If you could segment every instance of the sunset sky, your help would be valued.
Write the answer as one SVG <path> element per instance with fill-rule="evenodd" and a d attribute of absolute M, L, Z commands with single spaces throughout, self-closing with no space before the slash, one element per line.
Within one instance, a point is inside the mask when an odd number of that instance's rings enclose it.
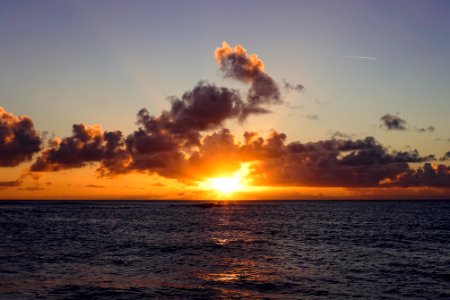
<path fill-rule="evenodd" d="M 440 1 L 128 1 L 0 1 L 0 199 L 381 199 L 450 198 L 450 1 Z"/>

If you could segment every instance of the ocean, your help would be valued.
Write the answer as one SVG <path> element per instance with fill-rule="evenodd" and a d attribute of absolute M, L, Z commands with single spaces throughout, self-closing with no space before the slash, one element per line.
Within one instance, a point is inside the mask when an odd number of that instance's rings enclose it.
<path fill-rule="evenodd" d="M 174 299 L 431 299 L 450 299 L 450 201 L 257 201 L 235 202 L 220 206 L 202 207 L 191 201 L 0 201 L 0 299 L 140 299 L 151 298 Z"/>

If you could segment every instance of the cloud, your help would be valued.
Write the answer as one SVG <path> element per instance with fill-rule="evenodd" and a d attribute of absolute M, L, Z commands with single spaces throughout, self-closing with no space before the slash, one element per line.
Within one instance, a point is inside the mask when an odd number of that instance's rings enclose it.
<path fill-rule="evenodd" d="M 401 186 L 431 186 L 448 187 L 448 167 L 433 166 L 427 163 L 436 159 L 433 155 L 421 156 L 417 150 L 401 151 L 390 151 L 373 137 L 352 140 L 349 135 L 337 131 L 332 134 L 332 138 L 313 142 L 303 143 L 299 141 L 287 142 L 286 134 L 273 130 L 267 137 L 261 137 L 255 132 L 247 131 L 240 142 L 229 129 L 223 128 L 228 120 L 244 121 L 249 115 L 268 112 L 268 105 L 282 103 L 278 87 L 271 77 L 265 73 L 263 62 L 254 54 L 249 56 L 242 46 L 232 48 L 225 42 L 221 48 L 216 49 L 215 56 L 225 76 L 250 84 L 247 96 L 243 98 L 239 91 L 201 81 L 179 97 L 171 97 L 169 108 L 154 116 L 145 107 L 137 113 L 137 129 L 125 137 L 121 131 L 104 131 L 99 125 L 74 124 L 71 135 L 62 139 L 53 138 L 31 167 L 32 171 L 46 172 L 83 167 L 90 164 L 98 165 L 97 173 L 102 176 L 111 176 L 133 172 L 154 174 L 188 183 L 234 173 L 244 163 L 250 164 L 249 173 L 255 185 L 283 186 L 370 187 Z M 380 119 L 388 130 L 406 130 L 406 121 L 397 116 L 386 114 Z M 409 164 L 425 163 L 422 168 L 414 169 Z M 311 119 L 318 119 L 317 114 L 304 115 Z"/>
<path fill-rule="evenodd" d="M 21 184 L 21 180 L 15 180 L 11 181 L 0 181 L 0 190 L 5 188 L 16 187 L 20 186 Z"/>
<path fill-rule="evenodd" d="M 349 134 L 348 134 L 338 131 L 329 131 L 329 134 L 332 139 L 349 139 L 353 136 Z"/>
<path fill-rule="evenodd" d="M 18 188 L 18 190 L 29 191 L 40 191 L 45 190 L 45 188 L 40 186 L 32 186 L 30 187 L 25 187 L 21 188 L 23 187 Z"/>
<path fill-rule="evenodd" d="M 199 82 L 192 91 L 188 91 L 179 98 L 173 97 L 170 110 L 164 112 L 158 117 L 151 116 L 145 108 L 138 113 L 138 121 L 139 129 L 126 138 L 127 148 L 133 160 L 128 169 L 155 171 L 164 176 L 173 176 L 172 174 L 181 173 L 185 159 L 185 153 L 201 145 L 201 132 L 219 128 L 227 119 L 245 119 L 251 112 L 247 110 L 247 105 L 241 98 L 236 90 L 220 87 L 204 82 Z"/>
<path fill-rule="evenodd" d="M 441 164 L 437 165 L 433 165 L 430 163 L 425 163 L 423 167 L 416 169 L 418 170 L 410 169 L 406 170 L 396 176 L 391 180 L 385 180 L 382 185 L 391 186 L 416 187 L 418 186 L 441 187 L 450 188 L 450 167 Z"/>
<path fill-rule="evenodd" d="M 129 154 L 125 148 L 122 134 L 120 131 L 104 132 L 100 126 L 96 125 L 89 126 L 84 124 L 74 124 L 72 130 L 72 136 L 62 139 L 54 138 L 50 143 L 49 147 L 43 150 L 40 155 L 31 167 L 31 171 L 37 172 L 48 171 L 55 171 L 82 167 L 89 163 L 100 162 L 101 164 L 100 171 L 109 171 L 106 173 L 122 171 L 130 161 Z"/>
<path fill-rule="evenodd" d="M 306 118 L 312 120 L 318 120 L 319 118 L 320 117 L 316 114 L 307 114 L 303 116 Z"/>
<path fill-rule="evenodd" d="M 387 130 L 398 130 L 403 131 L 408 130 L 406 121 L 398 116 L 390 114 L 384 114 L 380 119 L 381 122 L 382 120 L 382 125 L 379 127 L 383 127 Z M 425 128 L 420 128 L 414 127 L 415 131 L 424 133 L 426 132 L 431 133 L 435 131 L 435 127 L 431 125 Z"/>
<path fill-rule="evenodd" d="M 371 136 L 361 140 L 339 140 L 333 139 L 307 143 L 294 142 L 284 145 L 285 136 L 276 133 L 278 143 L 272 144 L 270 151 L 264 149 L 270 144 L 259 140 L 259 152 L 265 153 L 254 167 L 252 175 L 256 182 L 266 185 L 350 187 L 376 187 L 387 178 L 394 178 L 399 174 L 410 170 L 409 163 L 433 160 L 433 156 L 420 156 L 417 151 L 405 152 L 389 152 Z"/>
<path fill-rule="evenodd" d="M 0 106 L 0 167 L 9 167 L 16 166 L 23 162 L 31 160 L 33 154 L 40 151 L 42 142 L 38 133 L 35 129 L 32 121 L 29 117 L 21 116 L 15 116 L 12 114 L 7 112 Z"/>
<path fill-rule="evenodd" d="M 431 133 L 435 131 L 435 127 L 431 125 L 425 128 L 415 128 L 416 131 L 421 132 L 426 132 Z"/>
<path fill-rule="evenodd" d="M 244 132 L 243 142 L 238 142 L 230 131 L 225 128 L 202 137 L 197 145 L 186 143 L 187 137 L 174 134 L 164 130 L 158 132 L 146 127 L 147 114 L 140 111 L 138 123 L 142 126 L 132 134 L 125 138 L 126 150 L 120 147 L 121 151 L 112 151 L 117 154 L 118 163 L 123 157 L 127 157 L 126 164 L 109 165 L 105 163 L 106 146 L 103 132 L 95 127 L 78 126 L 71 137 L 63 139 L 62 142 L 44 151 L 44 156 L 39 158 L 36 164 L 42 161 L 48 162 L 46 168 L 36 169 L 54 171 L 65 168 L 80 167 L 89 162 L 100 162 L 99 172 L 104 174 L 125 173 L 136 171 L 155 173 L 165 177 L 177 179 L 184 182 L 193 182 L 211 177 L 223 176 L 239 169 L 242 163 L 252 163 L 250 176 L 256 185 L 281 186 L 373 187 L 388 186 L 421 186 L 426 185 L 420 179 L 420 172 L 416 174 L 409 164 L 426 162 L 436 160 L 433 155 L 421 156 L 417 150 L 405 151 L 389 151 L 372 137 L 354 140 L 350 139 L 331 139 L 308 143 L 294 142 L 286 143 L 287 135 L 273 131 L 266 139 L 253 132 Z M 71 144 L 70 140 L 79 145 L 77 153 L 71 151 L 76 159 L 68 161 L 56 158 L 63 157 L 67 146 L 61 148 L 61 144 Z M 446 180 L 442 179 L 437 183 L 427 179 L 426 183 L 432 186 L 445 186 Z M 79 128 L 83 133 L 90 132 L 80 143 Z M 90 143 L 90 155 L 82 154 Z M 415 181 L 404 181 L 411 176 Z M 127 151 L 126 155 L 118 155 L 122 151 Z M 108 155 L 109 159 L 115 160 L 114 156 Z M 114 166 L 121 165 L 119 169 Z"/>
<path fill-rule="evenodd" d="M 225 77 L 230 77 L 251 84 L 247 97 L 243 100 L 238 91 L 201 81 L 191 90 L 186 92 L 180 97 L 170 97 L 171 105 L 169 110 L 163 112 L 158 116 L 153 116 L 145 109 L 140 110 L 137 115 L 139 128 L 124 139 L 120 131 L 103 133 L 100 127 L 81 124 L 74 125 L 73 135 L 60 141 L 55 140 L 49 148 L 45 149 L 32 167 L 32 171 L 56 171 L 63 169 L 81 167 L 89 163 L 100 162 L 99 172 L 104 175 L 111 175 L 133 171 L 141 171 L 154 172 L 167 177 L 181 176 L 185 169 L 189 169 L 189 165 L 185 155 L 201 145 L 201 132 L 216 129 L 222 127 L 225 121 L 231 119 L 244 120 L 250 115 L 270 112 L 265 106 L 282 102 L 278 86 L 269 75 L 264 72 L 264 64 L 255 54 L 248 56 L 243 46 L 238 46 L 233 49 L 225 42 L 221 48 L 216 49 L 215 56 L 220 65 Z"/>
<path fill-rule="evenodd" d="M 228 119 L 238 118 L 242 120 L 248 115 L 245 110 L 246 102 L 245 104 L 236 90 L 232 90 L 224 87 L 216 87 L 215 85 L 204 82 L 199 82 L 192 91 L 185 92 L 181 98 L 172 97 L 171 111 L 165 113 L 168 120 L 162 124 L 167 129 L 174 133 L 184 133 L 194 131 L 203 131 L 217 128 L 223 125 L 223 122 Z"/>
<path fill-rule="evenodd" d="M 450 160 L 450 151 L 446 152 L 440 160 L 443 161 Z"/>
<path fill-rule="evenodd" d="M 106 187 L 102 185 L 91 184 L 89 184 L 85 186 L 89 188 L 99 189 L 103 189 Z"/>
<path fill-rule="evenodd" d="M 377 60 L 377 58 L 368 56 L 347 56 L 345 57 L 355 59 L 368 60 Z"/>
<path fill-rule="evenodd" d="M 285 90 L 289 92 L 292 91 L 300 92 L 304 90 L 304 86 L 300 84 L 294 84 L 287 82 L 284 78 L 283 80 L 283 86 Z"/>
<path fill-rule="evenodd" d="M 281 94 L 277 84 L 264 70 L 264 62 L 255 54 L 248 55 L 247 51 L 240 44 L 233 49 L 224 41 L 221 47 L 215 49 L 215 58 L 226 78 L 232 78 L 242 82 L 251 84 L 250 90 L 248 91 L 246 104 L 244 108 L 244 116 L 251 113 L 266 113 L 271 112 L 260 105 L 282 104 Z"/>
<path fill-rule="evenodd" d="M 389 114 L 385 114 L 379 119 L 384 123 L 380 126 L 384 126 L 386 130 L 402 130 L 400 131 L 406 130 L 406 126 L 407 122 L 398 116 L 393 115 Z"/>

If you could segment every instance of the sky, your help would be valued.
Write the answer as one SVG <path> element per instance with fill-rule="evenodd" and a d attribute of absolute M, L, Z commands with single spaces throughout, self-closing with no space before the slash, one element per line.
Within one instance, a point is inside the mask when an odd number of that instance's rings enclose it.
<path fill-rule="evenodd" d="M 0 1 L 0 199 L 395 199 L 450 198 L 450 81 L 450 3 L 446 1 L 134 1 Z"/>

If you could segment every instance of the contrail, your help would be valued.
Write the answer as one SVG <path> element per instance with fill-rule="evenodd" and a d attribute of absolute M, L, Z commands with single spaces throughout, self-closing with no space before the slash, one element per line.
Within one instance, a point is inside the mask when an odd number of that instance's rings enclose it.
<path fill-rule="evenodd" d="M 363 59 L 372 60 L 376 60 L 378 59 L 374 57 L 362 56 L 344 56 L 348 58 Z"/>

